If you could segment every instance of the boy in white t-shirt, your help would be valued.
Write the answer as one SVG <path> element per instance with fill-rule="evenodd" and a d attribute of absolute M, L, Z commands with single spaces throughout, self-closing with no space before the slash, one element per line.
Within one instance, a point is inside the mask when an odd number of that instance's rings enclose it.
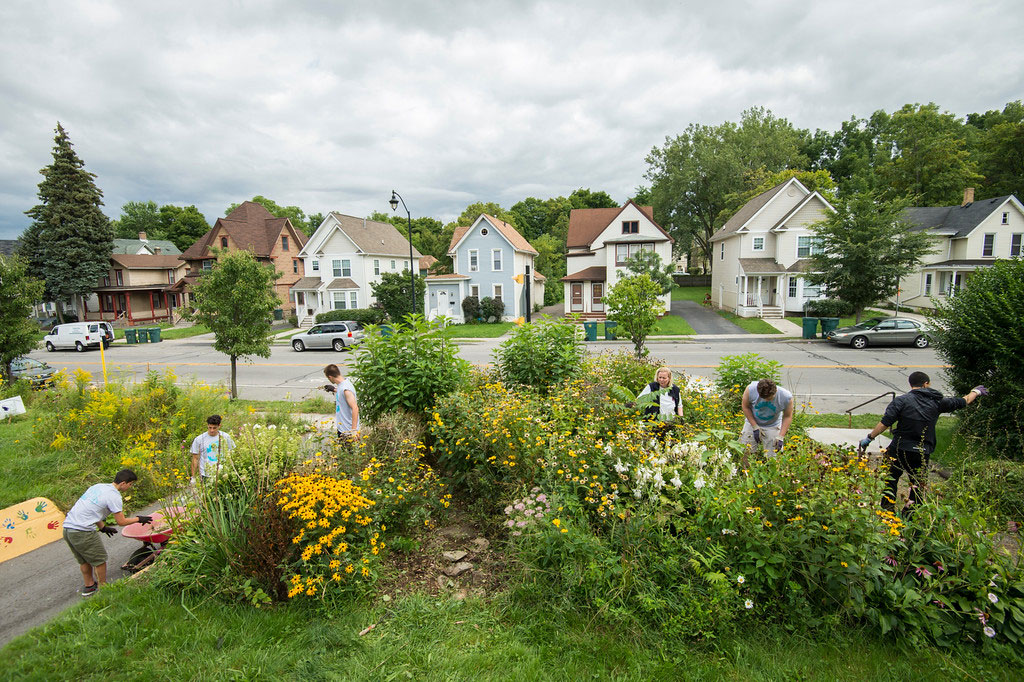
<path fill-rule="evenodd" d="M 233 439 L 226 433 L 222 433 L 220 429 L 222 420 L 220 414 L 207 417 L 207 432 L 199 435 L 193 440 L 190 450 L 192 463 L 191 474 L 191 484 L 195 483 L 197 474 L 205 481 L 208 477 L 215 476 L 220 465 L 220 455 L 235 447 Z"/>
<path fill-rule="evenodd" d="M 340 438 L 354 439 L 358 434 L 360 425 L 359 420 L 359 412 L 355 387 L 349 379 L 342 376 L 340 369 L 336 364 L 330 364 L 324 368 L 324 374 L 331 383 L 324 388 L 335 395 L 335 417 L 337 433 Z"/>
<path fill-rule="evenodd" d="M 123 514 L 121 493 L 129 489 L 137 479 L 136 474 L 127 468 L 116 473 L 113 483 L 92 485 L 68 512 L 63 523 L 63 537 L 79 564 L 84 583 L 81 595 L 87 597 L 95 594 L 99 586 L 106 582 L 106 569 L 107 553 L 99 536 L 101 532 L 109 536 L 116 534 L 116 530 L 104 522 L 112 513 L 118 526 L 125 526 L 135 523 L 152 523 L 152 517 L 145 515 L 127 518 Z"/>
<path fill-rule="evenodd" d="M 750 449 L 758 446 L 762 448 L 768 456 L 773 456 L 781 450 L 787 433 L 793 418 L 794 408 L 792 393 L 787 389 L 777 386 L 773 380 L 763 379 L 750 383 L 743 393 L 741 405 L 745 420 L 739 441 Z"/>

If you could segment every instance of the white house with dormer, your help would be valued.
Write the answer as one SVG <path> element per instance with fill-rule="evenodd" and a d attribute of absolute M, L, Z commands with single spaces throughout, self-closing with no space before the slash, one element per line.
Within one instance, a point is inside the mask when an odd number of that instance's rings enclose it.
<path fill-rule="evenodd" d="M 328 311 L 367 308 L 376 302 L 370 286 L 379 281 L 384 272 L 418 272 L 420 253 L 413 248 L 410 264 L 410 244 L 392 224 L 331 212 L 299 251 L 298 257 L 302 259 L 305 275 L 289 289 L 300 326 L 311 326 L 317 314 Z"/>
<path fill-rule="evenodd" d="M 578 314 L 583 318 L 602 319 L 607 315 L 603 299 L 618 280 L 629 274 L 625 267 L 626 260 L 641 251 L 654 251 L 660 256 L 663 264 L 672 262 L 672 237 L 653 219 L 653 209 L 648 206 L 642 207 L 629 200 L 623 207 L 605 208 L 575 209 L 571 211 L 567 236 L 567 276 L 562 278 L 564 290 L 564 312 Z M 666 312 L 671 304 L 671 293 L 661 297 Z"/>
<path fill-rule="evenodd" d="M 545 277 L 535 270 L 534 261 L 538 253 L 513 226 L 487 214 L 481 214 L 472 225 L 456 227 L 447 253 L 452 257 L 453 273 L 426 276 L 425 309 L 429 318 L 444 316 L 460 323 L 464 321 L 462 302 L 466 297 L 474 296 L 480 299 L 491 297 L 502 301 L 505 307 L 503 320 L 515 320 L 525 316 L 528 306 L 543 305 Z M 527 286 L 531 294 L 527 302 Z"/>
<path fill-rule="evenodd" d="M 712 253 L 712 300 L 720 308 L 731 311 L 742 317 L 782 317 L 786 314 L 802 314 L 806 301 L 824 296 L 823 292 L 806 281 L 810 257 L 821 249 L 809 226 L 824 219 L 835 208 L 819 193 L 808 189 L 795 177 L 752 198 L 711 237 Z"/>

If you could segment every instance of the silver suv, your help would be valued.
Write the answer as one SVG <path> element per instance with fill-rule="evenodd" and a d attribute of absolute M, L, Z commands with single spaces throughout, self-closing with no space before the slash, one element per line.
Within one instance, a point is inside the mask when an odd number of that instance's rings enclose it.
<path fill-rule="evenodd" d="M 333 348 L 337 353 L 362 342 L 364 337 L 364 332 L 361 324 L 353 321 L 337 321 L 315 325 L 305 332 L 296 335 L 292 337 L 291 345 L 296 352 L 301 352 L 307 349 L 326 349 Z"/>

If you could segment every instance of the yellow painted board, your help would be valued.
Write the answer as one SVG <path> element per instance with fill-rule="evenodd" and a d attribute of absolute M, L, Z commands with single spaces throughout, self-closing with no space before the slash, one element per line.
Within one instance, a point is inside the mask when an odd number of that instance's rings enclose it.
<path fill-rule="evenodd" d="M 0 562 L 19 556 L 57 540 L 62 539 L 64 515 L 51 500 L 41 497 L 36 497 L 4 509 L 0 511 Z"/>

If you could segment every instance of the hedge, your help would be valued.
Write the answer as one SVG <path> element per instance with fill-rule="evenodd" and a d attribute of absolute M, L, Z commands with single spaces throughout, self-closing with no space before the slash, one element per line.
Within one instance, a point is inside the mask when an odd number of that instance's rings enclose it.
<path fill-rule="evenodd" d="M 379 324 L 383 322 L 386 314 L 383 309 L 375 308 L 361 309 L 334 310 L 322 313 L 316 315 L 315 320 L 316 324 L 335 321 L 354 321 L 363 324 Z"/>

